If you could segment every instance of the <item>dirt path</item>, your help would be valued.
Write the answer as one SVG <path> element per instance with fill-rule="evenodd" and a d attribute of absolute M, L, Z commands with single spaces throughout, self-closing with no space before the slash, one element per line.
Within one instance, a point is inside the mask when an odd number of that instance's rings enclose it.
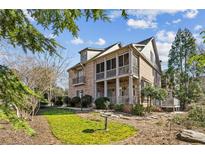
<path fill-rule="evenodd" d="M 37 144 L 41 145 L 45 144 L 49 145 L 54 144 L 61 144 L 52 134 L 49 128 L 47 121 L 44 116 L 39 115 L 37 116 L 35 116 L 32 122 L 30 122 L 31 127 L 38 133 L 33 137 L 29 137 L 28 135 L 21 131 L 15 131 L 12 129 L 10 124 L 0 121 L 0 123 L 3 128 L 0 129 L 0 145 L 5 144 L 22 144 L 33 145 Z"/>

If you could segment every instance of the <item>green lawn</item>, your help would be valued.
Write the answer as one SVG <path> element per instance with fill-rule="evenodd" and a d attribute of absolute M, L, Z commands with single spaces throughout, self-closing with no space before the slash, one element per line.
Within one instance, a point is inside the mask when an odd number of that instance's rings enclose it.
<path fill-rule="evenodd" d="M 125 139 L 135 134 L 136 130 L 131 126 L 126 125 L 118 122 L 110 121 L 108 122 L 109 131 L 105 131 L 103 130 L 104 126 L 104 121 L 102 120 L 97 121 L 93 120 L 88 120 L 81 117 L 70 111 L 61 109 L 56 109 L 52 108 L 44 111 L 43 113 L 46 117 L 53 133 L 62 143 L 69 144 L 107 144 L 121 140 Z"/>

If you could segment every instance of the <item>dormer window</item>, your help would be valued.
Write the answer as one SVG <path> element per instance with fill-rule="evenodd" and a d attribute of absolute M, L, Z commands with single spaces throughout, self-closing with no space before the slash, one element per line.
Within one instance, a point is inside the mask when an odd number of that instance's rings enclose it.
<path fill-rule="evenodd" d="M 88 60 L 87 59 L 87 52 L 85 51 L 83 52 L 81 52 L 81 62 Z"/>

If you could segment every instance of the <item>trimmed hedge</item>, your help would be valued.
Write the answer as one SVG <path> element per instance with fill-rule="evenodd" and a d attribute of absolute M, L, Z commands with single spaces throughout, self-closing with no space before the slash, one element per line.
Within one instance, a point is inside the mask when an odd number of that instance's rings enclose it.
<path fill-rule="evenodd" d="M 110 99 L 107 97 L 100 97 L 95 100 L 96 109 L 106 109 L 106 102 L 109 101 L 110 103 Z"/>
<path fill-rule="evenodd" d="M 71 106 L 71 98 L 67 96 L 64 96 L 63 99 L 63 103 L 67 105 L 65 106 Z"/>
<path fill-rule="evenodd" d="M 61 96 L 57 96 L 55 100 L 54 105 L 58 106 L 62 106 L 63 104 L 63 97 Z"/>
<path fill-rule="evenodd" d="M 81 100 L 80 97 L 76 96 L 72 98 L 71 102 L 71 106 L 74 107 L 79 106 Z"/>
<path fill-rule="evenodd" d="M 82 107 L 89 107 L 91 105 L 92 101 L 92 96 L 88 95 L 84 95 L 81 99 L 82 103 Z"/>

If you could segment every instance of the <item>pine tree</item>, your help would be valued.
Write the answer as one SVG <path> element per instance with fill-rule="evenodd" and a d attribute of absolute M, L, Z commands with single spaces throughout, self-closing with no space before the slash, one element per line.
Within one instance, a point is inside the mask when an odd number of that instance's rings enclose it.
<path fill-rule="evenodd" d="M 176 35 L 174 42 L 173 42 L 169 53 L 168 68 L 171 75 L 175 75 L 176 76 L 174 77 L 179 79 L 176 84 L 178 85 L 178 89 L 176 89 L 176 94 L 180 100 L 182 109 L 185 109 L 186 103 L 187 105 L 188 100 L 187 95 L 188 97 L 189 76 L 191 71 L 193 71 L 190 63 L 188 61 L 191 56 L 195 55 L 196 51 L 196 41 L 192 34 L 189 30 L 185 28 L 184 30 L 179 29 Z"/>

